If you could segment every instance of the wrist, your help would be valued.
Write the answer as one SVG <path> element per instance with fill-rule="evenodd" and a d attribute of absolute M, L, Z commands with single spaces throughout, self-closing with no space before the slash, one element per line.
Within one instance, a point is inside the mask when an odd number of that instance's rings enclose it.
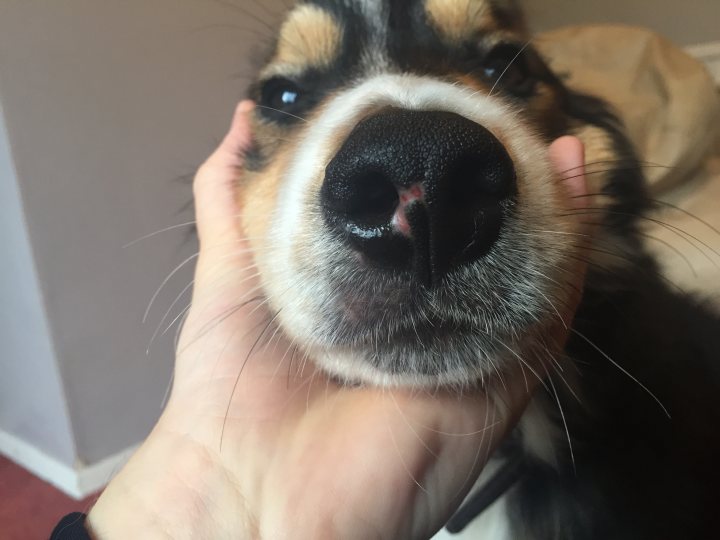
<path fill-rule="evenodd" d="M 88 515 L 87 527 L 92 537 L 101 540 L 133 538 L 213 538 L 227 536 L 229 532 L 236 538 L 252 538 L 252 521 L 236 484 L 222 465 L 211 453 L 187 437 L 156 428 L 125 467 L 108 486 Z"/>

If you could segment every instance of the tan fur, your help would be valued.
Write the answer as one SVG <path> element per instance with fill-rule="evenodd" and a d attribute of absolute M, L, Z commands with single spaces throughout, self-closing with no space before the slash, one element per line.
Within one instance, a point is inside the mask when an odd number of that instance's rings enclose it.
<path fill-rule="evenodd" d="M 587 222 L 599 223 L 604 216 L 603 210 L 607 210 L 613 201 L 609 196 L 601 194 L 607 184 L 610 172 L 604 172 L 618 167 L 614 162 L 618 157 L 613 148 L 613 143 L 607 132 L 595 126 L 589 125 L 580 125 L 572 129 L 571 134 L 575 135 L 584 143 L 587 164 L 586 171 L 586 179 L 590 196 L 587 206 L 589 209 L 583 220 Z M 625 239 L 612 235 L 602 228 L 597 231 L 593 242 L 594 246 L 588 252 L 583 254 L 590 259 L 594 266 L 607 269 L 620 268 L 629 264 L 625 251 L 627 249 Z"/>
<path fill-rule="evenodd" d="M 586 162 L 588 163 L 586 180 L 589 194 L 598 194 L 602 192 L 608 180 L 608 173 L 603 171 L 615 168 L 613 162 L 618 159 L 613 147 L 613 143 L 608 133 L 604 130 L 598 127 L 590 125 L 580 125 L 572 129 L 571 134 L 579 138 L 585 146 Z M 607 207 L 612 201 L 606 196 L 596 195 L 591 198 L 589 206 L 594 208 Z"/>
<path fill-rule="evenodd" d="M 310 67 L 323 67 L 329 65 L 337 56 L 341 46 L 343 31 L 341 26 L 327 11 L 315 6 L 306 4 L 298 7 L 292 11 L 281 28 L 276 54 L 272 63 L 289 68 L 303 69 Z"/>
<path fill-rule="evenodd" d="M 238 205 L 241 210 L 240 215 L 241 225 L 255 251 L 258 255 L 263 253 L 263 246 L 267 241 L 268 231 L 271 219 L 277 207 L 277 197 L 280 187 L 280 178 L 284 160 L 279 160 L 268 170 L 261 174 L 246 172 L 244 176 L 242 185 L 238 191 Z"/>
<path fill-rule="evenodd" d="M 491 88 L 491 86 L 475 77 L 467 74 L 459 74 L 455 75 L 450 75 L 451 78 L 455 80 L 463 86 L 473 89 L 474 91 L 481 92 L 485 94 L 488 94 Z"/>
<path fill-rule="evenodd" d="M 496 25 L 492 12 L 490 2 L 486 0 L 426 0 L 425 7 L 428 19 L 438 32 L 450 42 L 457 43 L 470 39 L 482 31 L 489 31 L 495 29 Z"/>
<path fill-rule="evenodd" d="M 557 128 L 557 123 L 564 120 L 557 89 L 542 82 L 537 82 L 535 93 L 530 99 L 528 105 L 528 112 L 532 119 L 534 124 L 540 126 L 550 126 Z"/>

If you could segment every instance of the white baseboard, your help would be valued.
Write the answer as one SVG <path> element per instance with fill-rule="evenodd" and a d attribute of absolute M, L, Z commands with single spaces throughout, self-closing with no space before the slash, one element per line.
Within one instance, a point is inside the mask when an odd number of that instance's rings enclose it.
<path fill-rule="evenodd" d="M 71 466 L 61 462 L 13 435 L 0 430 L 0 453 L 40 478 L 51 484 L 69 496 L 77 500 L 82 499 L 102 489 L 127 461 L 138 447 L 131 448 L 91 465 L 78 464 Z"/>
<path fill-rule="evenodd" d="M 686 47 L 685 50 L 692 56 L 703 62 L 707 67 L 714 79 L 720 84 L 720 41 L 712 42 L 694 45 Z"/>
<path fill-rule="evenodd" d="M 132 447 L 117 453 L 97 463 L 90 465 L 84 465 L 78 468 L 77 480 L 78 492 L 83 498 L 98 491 L 106 486 L 109 482 L 120 470 L 137 450 L 139 445 L 136 445 Z"/>

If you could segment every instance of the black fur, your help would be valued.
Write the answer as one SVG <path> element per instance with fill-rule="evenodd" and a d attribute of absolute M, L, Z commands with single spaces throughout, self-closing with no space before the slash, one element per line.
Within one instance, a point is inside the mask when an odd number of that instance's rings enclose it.
<path fill-rule="evenodd" d="M 572 380 L 577 398 L 567 389 L 559 373 L 551 374 L 558 397 L 551 392 L 544 396 L 547 411 L 561 434 L 566 431 L 558 403 L 563 410 L 571 441 L 558 449 L 558 464 L 551 466 L 526 455 L 522 477 L 509 494 L 509 510 L 516 540 L 653 540 L 708 539 L 720 537 L 716 516 L 720 486 L 720 397 L 720 317 L 709 308 L 675 288 L 662 277 L 655 261 L 645 252 L 637 226 L 651 205 L 645 190 L 642 169 L 620 123 L 600 99 L 569 92 L 530 47 L 519 59 L 530 77 L 554 87 L 559 93 L 561 115 L 539 129 L 550 140 L 566 132 L 572 119 L 597 126 L 611 136 L 617 159 L 604 190 L 612 200 L 601 226 L 622 242 L 622 248 L 610 248 L 623 263 L 607 268 L 591 261 L 585 296 L 576 317 L 566 352 L 575 372 L 563 374 Z M 386 53 L 396 70 L 439 76 L 453 72 L 482 77 L 489 51 L 481 41 L 449 48 L 426 22 L 419 0 L 400 0 L 386 4 L 390 35 Z M 342 53 L 330 69 L 305 73 L 296 82 L 313 97 L 308 103 L 308 111 L 329 91 L 351 84 L 360 73 L 361 52 L 374 31 L 349 3 L 330 0 L 311 0 L 334 14 L 347 30 Z M 520 26 L 512 2 L 509 7 L 495 9 L 507 26 Z M 505 98 L 521 105 L 533 95 L 520 96 L 501 86 Z"/>
<path fill-rule="evenodd" d="M 611 133 L 621 165 L 611 177 L 607 189 L 615 201 L 603 224 L 626 242 L 623 270 L 591 266 L 582 303 L 576 317 L 566 353 L 574 361 L 577 398 L 569 393 L 558 375 L 553 376 L 572 442 L 573 457 L 568 444 L 561 452 L 557 468 L 527 458 L 524 477 L 510 494 L 510 506 L 515 526 L 514 538 L 530 540 L 646 540 L 709 539 L 718 537 L 717 495 L 720 484 L 720 431 L 720 317 L 710 309 L 661 278 L 656 262 L 645 253 L 637 233 L 637 222 L 650 205 L 645 193 L 641 168 L 635 160 L 630 142 L 623 136 L 619 123 L 598 99 L 574 95 L 568 101 L 568 113 Z M 555 395 L 547 394 L 547 408 L 561 433 L 565 430 Z"/>
<path fill-rule="evenodd" d="M 717 537 L 717 491 L 720 481 L 718 470 L 720 410 L 717 393 L 720 386 L 720 366 L 717 361 L 720 348 L 720 319 L 691 298 L 672 292 L 657 274 L 652 260 L 640 258 L 638 266 L 612 278 L 617 289 L 595 288 L 593 275 L 588 280 L 585 298 L 575 320 L 575 333 L 566 350 L 578 369 L 579 404 L 570 394 L 560 395 L 574 449 L 574 467 L 568 448 L 564 449 L 558 469 L 531 462 L 525 476 L 512 495 L 512 507 L 518 518 L 517 538 L 539 539 L 708 539 Z M 612 362 L 616 363 L 656 395 L 669 414 L 636 382 Z M 549 403 L 548 410 L 557 411 L 555 403 Z M 562 390 L 562 382 L 557 380 L 554 387 Z M 555 421 L 561 425 L 562 419 L 555 413 Z M 601 354 L 591 343 L 603 350 Z"/>
<path fill-rule="evenodd" d="M 484 43 L 480 34 L 473 43 L 464 43 L 451 46 L 434 30 L 426 18 L 423 3 L 418 0 L 397 0 L 385 4 L 387 41 L 382 52 L 383 59 L 399 71 L 421 75 L 431 75 L 442 78 L 452 74 L 468 74 L 491 84 L 494 82 L 483 75 L 483 71 L 489 61 L 495 60 L 491 56 L 495 49 Z M 334 16 L 343 28 L 343 39 L 337 58 L 328 66 L 321 69 L 311 67 L 293 78 L 292 83 L 301 89 L 304 99 L 302 109 L 293 112 L 296 116 L 285 115 L 268 109 L 262 110 L 261 115 L 278 124 L 292 125 L 300 122 L 299 116 L 311 112 L 322 99 L 332 92 L 350 85 L 365 73 L 369 66 L 363 63 L 368 59 L 362 55 L 373 48 L 368 45 L 380 40 L 377 29 L 372 27 L 357 6 L 351 2 L 340 2 L 336 0 L 308 0 L 304 3 L 317 5 Z M 525 66 L 531 51 L 526 55 L 524 51 L 515 58 L 515 53 L 521 51 L 526 44 L 521 41 L 511 41 L 501 44 L 507 48 L 508 56 L 506 62 L 513 60 L 513 66 Z M 248 93 L 249 97 L 262 104 L 263 87 L 272 81 L 258 81 L 251 86 Z M 536 63 L 527 66 L 535 78 L 555 77 L 542 64 Z M 509 13 L 513 12 L 509 5 L 504 7 L 495 6 L 494 10 L 508 19 L 507 28 L 511 28 Z M 527 99 L 534 95 L 531 85 L 521 97 Z M 507 97 L 513 97 L 511 91 Z"/>

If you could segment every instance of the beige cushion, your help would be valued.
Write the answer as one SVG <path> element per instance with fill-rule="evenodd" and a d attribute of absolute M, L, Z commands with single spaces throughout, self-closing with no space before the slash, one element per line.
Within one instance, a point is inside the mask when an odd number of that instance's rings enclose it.
<path fill-rule="evenodd" d="M 717 135 L 720 128 L 720 93 L 703 65 L 667 40 L 649 30 L 623 26 L 596 25 L 566 28 L 539 35 L 536 44 L 555 72 L 567 76 L 566 81 L 571 88 L 602 97 L 614 107 L 627 126 L 628 134 L 636 146 L 642 160 L 666 167 L 647 168 L 652 196 L 678 206 L 697 217 L 667 207 L 651 217 L 667 223 L 668 227 L 648 224 L 649 246 L 659 255 L 667 277 L 683 289 L 716 299 L 720 305 L 720 164 L 720 146 Z"/>
<path fill-rule="evenodd" d="M 711 147 L 714 136 L 720 127 L 720 100 L 713 81 L 702 64 L 688 55 L 680 48 L 650 30 L 624 26 L 595 25 L 566 28 L 543 34 L 536 38 L 536 44 L 555 72 L 567 76 L 566 81 L 571 88 L 604 98 L 616 109 L 626 124 L 629 134 L 644 160 L 672 168 L 672 170 L 652 169 L 647 172 L 655 190 L 663 190 L 683 180 L 696 169 Z"/>
<path fill-rule="evenodd" d="M 720 144 L 712 156 L 705 162 L 703 167 L 688 181 L 673 189 L 658 195 L 658 199 L 665 201 L 679 207 L 682 211 L 666 208 L 655 213 L 652 217 L 671 226 L 667 227 L 648 223 L 647 233 L 658 240 L 650 240 L 649 245 L 659 256 L 668 279 L 686 291 L 695 293 L 712 301 L 720 308 Z M 670 244 L 674 248 L 669 248 L 664 244 Z"/>

